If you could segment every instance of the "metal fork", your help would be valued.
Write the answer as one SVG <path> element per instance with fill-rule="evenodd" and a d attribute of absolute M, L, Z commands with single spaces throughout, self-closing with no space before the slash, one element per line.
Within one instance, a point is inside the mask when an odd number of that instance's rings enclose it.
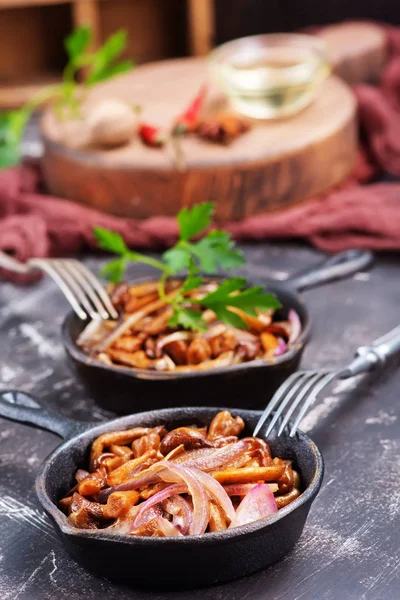
<path fill-rule="evenodd" d="M 24 264 L 0 251 L 0 266 L 10 271 L 21 274 L 29 274 L 39 269 L 50 275 L 64 295 L 79 318 L 85 320 L 89 318 L 106 320 L 118 318 L 118 313 L 104 287 L 91 271 L 76 259 L 50 259 L 34 258 L 29 260 Z"/>
<path fill-rule="evenodd" d="M 339 370 L 330 370 L 300 371 L 291 375 L 277 390 L 261 416 L 252 435 L 256 436 L 268 418 L 272 417 L 264 435 L 268 437 L 279 420 L 278 437 L 282 434 L 294 412 L 299 409 L 298 415 L 290 431 L 290 437 L 294 436 L 303 418 L 316 399 L 319 393 L 335 379 L 347 379 L 372 370 L 385 364 L 389 358 L 400 350 L 400 325 L 374 341 L 371 345 L 359 347 L 355 354 L 355 358 L 346 368 Z"/>

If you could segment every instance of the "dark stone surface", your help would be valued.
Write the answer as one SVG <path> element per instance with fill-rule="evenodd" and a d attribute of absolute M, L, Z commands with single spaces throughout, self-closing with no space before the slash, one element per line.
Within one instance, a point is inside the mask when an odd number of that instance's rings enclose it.
<path fill-rule="evenodd" d="M 307 416 L 303 425 L 322 450 L 326 464 L 325 483 L 313 506 L 301 540 L 287 557 L 265 571 L 224 585 L 187 592 L 142 591 L 127 585 L 92 576 L 69 557 L 37 503 L 33 486 L 35 475 L 41 462 L 59 442 L 54 435 L 0 419 L 0 588 L 3 600 L 60 600 L 103 599 L 168 600 L 172 599 L 215 600 L 303 599 L 312 600 L 389 600 L 400 598 L 399 512 L 400 506 L 400 422 L 397 415 L 399 374 L 396 363 L 372 378 L 362 381 L 356 390 L 352 382 L 329 389 Z M 4 283 L 0 286 L 1 389 L 20 388 L 39 397 L 44 404 L 76 419 L 101 421 L 111 415 L 98 408 L 75 381 L 68 369 L 59 337 L 59 328 L 68 306 L 52 282 L 47 278 L 33 287 L 23 288 Z M 398 309 L 400 298 L 398 258 L 382 256 L 370 272 L 305 293 L 314 321 L 313 339 L 304 353 L 303 367 L 341 366 L 350 358 L 357 346 L 370 342 L 400 322 Z M 319 254 L 305 247 L 291 244 L 244 247 L 250 264 L 242 272 L 257 279 L 279 272 L 292 272 L 319 261 Z M 102 259 L 88 258 L 86 263 L 97 271 Z M 143 274 L 145 270 L 134 268 L 131 275 Z M 156 586 L 158 567 L 154 565 L 154 581 Z M 170 564 L 172 569 L 179 569 L 179 565 Z"/>

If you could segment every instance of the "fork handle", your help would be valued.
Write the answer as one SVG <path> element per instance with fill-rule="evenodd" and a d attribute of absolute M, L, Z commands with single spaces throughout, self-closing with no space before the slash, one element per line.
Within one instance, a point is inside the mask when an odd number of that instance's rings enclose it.
<path fill-rule="evenodd" d="M 400 326 L 398 326 L 377 339 L 370 345 L 362 346 L 357 349 L 355 359 L 344 369 L 340 372 L 339 377 L 343 379 L 371 371 L 378 367 L 386 364 L 387 360 L 396 354 L 400 351 Z"/>
<path fill-rule="evenodd" d="M 5 253 L 0 251 L 0 267 L 12 272 L 20 274 L 28 274 L 32 272 L 37 269 L 26 263 L 26 264 L 16 260 L 11 256 Z"/>

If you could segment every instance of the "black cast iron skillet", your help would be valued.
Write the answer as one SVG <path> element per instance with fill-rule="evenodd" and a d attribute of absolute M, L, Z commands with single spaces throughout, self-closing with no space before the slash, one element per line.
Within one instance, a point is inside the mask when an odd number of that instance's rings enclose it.
<path fill-rule="evenodd" d="M 298 292 L 351 275 L 371 264 L 373 257 L 370 251 L 350 250 L 332 256 L 308 271 L 300 273 L 284 283 L 273 281 L 261 282 L 267 291 L 275 293 L 283 305 L 280 316 L 285 319 L 290 309 L 294 309 L 299 315 L 302 323 L 302 333 L 296 345 L 282 356 L 276 358 L 273 364 L 258 360 L 208 371 L 197 371 L 181 373 L 165 373 L 135 369 L 121 366 L 109 366 L 85 354 L 75 343 L 87 322 L 82 321 L 73 313 L 69 314 L 63 324 L 62 337 L 67 354 L 74 369 L 88 391 L 102 407 L 121 414 L 177 406 L 243 406 L 244 400 L 247 408 L 262 408 L 285 379 L 297 369 L 306 343 L 309 337 L 311 324 L 309 313 Z"/>
<path fill-rule="evenodd" d="M 208 424 L 220 408 L 178 408 L 146 412 L 119 418 L 102 424 L 90 424 L 73 421 L 43 408 L 32 398 L 21 392 L 10 391 L 0 394 L 0 416 L 51 431 L 64 438 L 64 442 L 46 459 L 36 479 L 36 490 L 39 500 L 69 552 L 79 563 L 102 576 L 110 578 L 131 578 L 137 584 L 155 587 L 196 587 L 226 581 L 255 572 L 273 563 L 288 553 L 300 537 L 311 505 L 321 486 L 324 468 L 321 454 L 310 438 L 300 431 L 293 439 L 287 435 L 268 439 L 273 454 L 292 460 L 301 477 L 303 491 L 300 497 L 271 517 L 231 530 L 181 538 L 154 538 L 112 534 L 96 530 L 79 530 L 70 525 L 67 518 L 57 507 L 57 503 L 75 483 L 73 476 L 78 468 L 87 465 L 90 445 L 96 437 L 106 432 L 140 426 L 153 426 L 164 424 L 169 428 L 193 424 L 201 426 Z M 245 434 L 250 435 L 261 413 L 257 411 L 232 409 L 232 414 L 242 416 L 246 424 Z"/>

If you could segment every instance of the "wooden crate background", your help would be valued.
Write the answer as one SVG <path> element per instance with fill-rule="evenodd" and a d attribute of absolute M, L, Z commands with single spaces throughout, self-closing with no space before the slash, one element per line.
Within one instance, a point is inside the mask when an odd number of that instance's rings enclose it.
<path fill-rule="evenodd" d="M 185 56 L 189 51 L 187 24 L 189 19 L 186 0 L 0 0 L 0 108 L 18 107 L 33 93 L 45 84 L 59 80 L 66 60 L 62 41 L 75 25 L 90 25 L 94 33 L 94 47 L 100 43 L 110 34 L 122 27 L 128 29 L 129 39 L 126 56 L 134 59 L 139 63 L 170 57 Z"/>

